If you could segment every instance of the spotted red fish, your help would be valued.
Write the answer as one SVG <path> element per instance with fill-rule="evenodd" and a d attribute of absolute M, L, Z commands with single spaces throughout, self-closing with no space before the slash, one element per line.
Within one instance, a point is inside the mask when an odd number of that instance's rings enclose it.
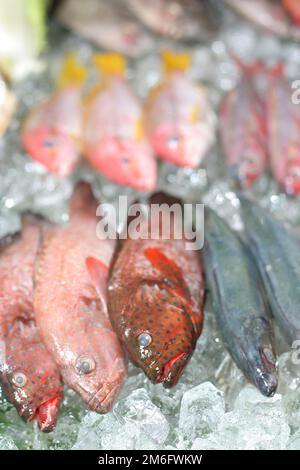
<path fill-rule="evenodd" d="M 107 311 L 106 300 L 106 284 L 109 264 L 112 256 L 115 244 L 114 240 L 101 240 L 97 238 L 97 228 L 98 220 L 96 216 L 97 204 L 88 185 L 81 184 L 76 188 L 71 205 L 71 219 L 67 225 L 55 227 L 44 235 L 38 257 L 35 281 L 36 285 L 34 302 L 37 322 L 46 345 L 55 358 L 65 383 L 75 390 L 92 410 L 103 413 L 110 409 L 119 390 L 126 372 L 126 367 L 123 354 L 118 339 L 111 326 Z"/>
<path fill-rule="evenodd" d="M 204 292 L 204 285 L 201 262 L 198 252 L 187 250 L 185 238 L 175 239 L 175 230 L 171 231 L 169 239 L 162 236 L 162 219 L 156 221 L 152 220 L 152 231 L 150 231 L 150 224 L 145 217 L 141 222 L 140 229 L 149 239 L 137 239 L 129 238 L 123 242 L 114 263 L 108 289 L 108 303 L 111 320 L 132 361 L 142 369 L 152 382 L 172 386 L 176 384 L 193 351 L 202 329 Z M 171 217 L 171 226 L 175 227 L 180 222 L 177 214 Z"/>
<path fill-rule="evenodd" d="M 1 252 L 0 259 L 0 381 L 4 391 L 8 398 L 13 404 L 22 418 L 27 422 L 37 418 L 40 429 L 46 432 L 53 430 L 55 426 L 63 391 L 60 375 L 54 361 L 42 342 L 36 325 L 33 307 L 33 288 L 34 264 L 40 240 L 41 230 L 40 223 L 28 216 L 24 221 L 22 234 L 4 247 Z"/>

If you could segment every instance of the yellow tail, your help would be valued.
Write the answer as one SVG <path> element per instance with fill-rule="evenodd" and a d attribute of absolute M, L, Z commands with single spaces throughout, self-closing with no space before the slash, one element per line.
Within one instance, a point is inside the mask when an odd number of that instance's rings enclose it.
<path fill-rule="evenodd" d="M 126 61 L 124 57 L 120 54 L 116 53 L 112 53 L 100 54 L 93 54 L 93 63 L 103 75 L 107 76 L 108 75 L 124 75 L 126 68 Z"/>
<path fill-rule="evenodd" d="M 70 51 L 66 56 L 61 72 L 58 82 L 59 87 L 63 87 L 71 83 L 78 85 L 82 85 L 86 79 L 87 75 L 87 69 L 79 64 L 74 53 Z"/>
<path fill-rule="evenodd" d="M 166 73 L 170 73 L 174 71 L 184 71 L 188 69 L 191 63 L 191 57 L 189 53 L 175 53 L 167 49 L 163 49 L 165 50 L 162 50 L 161 55 L 162 60 L 165 70 Z"/>

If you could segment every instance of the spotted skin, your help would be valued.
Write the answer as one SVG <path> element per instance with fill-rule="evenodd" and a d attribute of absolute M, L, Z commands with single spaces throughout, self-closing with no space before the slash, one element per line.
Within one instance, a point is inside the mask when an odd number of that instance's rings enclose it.
<path fill-rule="evenodd" d="M 63 393 L 62 384 L 59 373 L 54 361 L 42 342 L 36 325 L 33 307 L 33 285 L 34 265 L 40 239 L 41 229 L 41 224 L 33 218 L 28 216 L 24 221 L 22 235 L 5 244 L 1 251 L 0 258 L 0 282 L 1 286 L 0 297 L 0 379 L 3 390 L 16 409 L 20 416 L 26 421 L 31 421 L 37 417 L 40 428 L 46 432 L 51 431 L 55 427 L 60 403 Z M 41 407 L 48 412 L 48 417 L 45 421 L 40 413 Z M 55 407 L 51 406 L 55 400 Z"/>
<path fill-rule="evenodd" d="M 114 263 L 108 289 L 108 303 L 111 320 L 120 339 L 124 345 L 132 361 L 142 369 L 152 382 L 157 383 L 162 382 L 167 387 L 175 385 L 178 381 L 182 372 L 192 353 L 202 329 L 204 292 L 204 284 L 200 259 L 197 252 L 185 250 L 185 241 L 172 238 L 168 240 L 163 239 L 135 240 L 128 238 L 122 245 Z M 141 345 L 139 339 L 143 333 L 148 333 L 151 338 L 150 344 L 146 346 Z M 148 223 L 145 219 L 142 223 L 147 230 Z"/>
<path fill-rule="evenodd" d="M 96 235 L 98 220 L 96 216 L 97 205 L 88 185 L 80 184 L 76 189 L 71 201 L 71 219 L 67 225 L 55 227 L 44 235 L 38 257 L 35 280 L 35 296 L 34 300 L 37 322 L 46 345 L 53 355 L 61 372 L 64 382 L 77 392 L 91 410 L 104 414 L 110 409 L 120 389 L 126 370 L 123 353 L 116 335 L 112 329 L 107 312 L 105 291 L 108 268 L 115 244 L 113 240 L 99 240 Z"/>

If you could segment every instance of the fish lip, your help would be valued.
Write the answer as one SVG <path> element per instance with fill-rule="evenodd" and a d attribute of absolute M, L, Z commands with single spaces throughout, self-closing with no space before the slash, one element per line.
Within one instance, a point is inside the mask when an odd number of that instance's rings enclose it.
<path fill-rule="evenodd" d="M 278 385 L 278 376 L 273 373 L 262 373 L 256 382 L 258 388 L 263 395 L 267 397 L 273 397 L 276 392 Z"/>
<path fill-rule="evenodd" d="M 38 421 L 38 425 L 41 431 L 45 433 L 47 433 L 52 432 L 55 428 L 59 411 L 59 409 L 62 397 L 60 396 L 56 396 L 52 398 L 49 398 L 51 399 L 45 401 L 39 405 L 36 411 L 36 417 Z M 44 422 L 41 418 L 40 412 L 42 406 L 49 402 L 52 403 L 54 402 L 54 406 L 51 410 L 51 415 L 46 417 L 48 418 Z"/>
<path fill-rule="evenodd" d="M 98 413 L 103 414 L 107 413 L 111 409 L 114 399 L 118 392 L 118 385 L 119 384 L 115 383 L 110 386 L 106 387 L 105 385 L 101 385 L 96 392 L 93 394 L 89 392 L 83 387 L 79 384 L 77 384 L 77 390 L 75 389 L 79 394 L 82 399 L 86 404 L 89 409 Z M 107 393 L 105 395 L 104 390 L 107 389 Z"/>
<path fill-rule="evenodd" d="M 176 385 L 190 357 L 190 353 L 183 351 L 170 359 L 164 364 L 160 372 L 156 378 L 155 383 L 163 383 L 164 387 L 168 388 Z M 176 369 L 174 375 L 174 365 L 178 367 L 178 362 L 180 366 L 176 372 Z"/>

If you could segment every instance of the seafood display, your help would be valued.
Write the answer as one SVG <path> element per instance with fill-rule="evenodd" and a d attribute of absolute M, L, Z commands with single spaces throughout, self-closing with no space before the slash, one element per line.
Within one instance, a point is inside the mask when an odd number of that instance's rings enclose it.
<path fill-rule="evenodd" d="M 222 102 L 220 112 L 220 132 L 222 144 L 230 175 L 235 182 L 241 187 L 247 188 L 253 184 L 256 180 L 264 171 L 267 165 L 268 159 L 268 153 L 267 134 L 264 104 L 256 89 L 254 82 L 254 76 L 260 69 L 260 64 L 255 64 L 251 66 L 247 66 L 243 64 L 239 64 L 242 71 L 242 76 L 235 88 L 226 94 Z"/>
<path fill-rule="evenodd" d="M 165 79 L 151 91 L 145 106 L 145 125 L 149 140 L 158 156 L 162 159 L 183 167 L 196 167 L 202 162 L 203 158 L 213 143 L 215 126 L 214 115 L 209 103 L 205 89 L 193 83 L 188 77 L 186 71 L 190 64 L 191 57 L 187 54 L 175 54 L 165 49 L 162 53 L 162 59 L 165 71 Z"/>
<path fill-rule="evenodd" d="M 212 299 L 213 308 L 215 313 L 226 344 L 236 363 L 251 382 L 255 384 L 264 395 L 271 396 L 275 393 L 278 383 L 278 377 L 271 320 L 261 287 L 261 282 L 254 263 L 242 241 L 230 230 L 226 223 L 210 210 L 206 219 L 204 257 L 206 278 Z"/>
<path fill-rule="evenodd" d="M 78 0 L 41 1 L 43 9 L 28 8 L 28 18 L 20 18 L 20 38 L 39 36 L 38 44 L 24 42 L 24 53 L 9 40 L 8 56 L 0 52 L 0 60 L 13 83 L 1 76 L 0 156 L 0 448 L 129 450 L 136 449 L 201 451 L 208 449 L 300 449 L 299 372 L 300 304 L 300 110 L 300 15 L 297 1 L 173 0 L 87 0 L 84 8 Z M 0 35 L 10 25 L 2 21 L 0 0 Z M 10 72 L 12 66 L 22 69 L 27 76 Z M 6 17 L 14 12 L 11 4 Z M 7 59 L 13 53 L 18 60 Z"/>
<path fill-rule="evenodd" d="M 102 81 L 91 93 L 87 99 L 84 123 L 84 144 L 86 156 L 94 168 L 98 170 L 108 178 L 120 184 L 143 190 L 150 191 L 155 188 L 157 175 L 156 162 L 151 148 L 145 136 L 143 121 L 142 108 L 138 100 L 134 95 L 124 77 L 126 64 L 124 58 L 117 54 L 99 55 L 94 56 L 94 61 L 103 76 Z"/>
<path fill-rule="evenodd" d="M 97 220 L 96 215 L 97 204 L 93 198 L 88 185 L 78 185 L 71 201 L 71 221 L 64 227 L 51 228 L 44 232 L 36 267 L 35 280 L 34 305 L 37 323 L 46 346 L 51 351 L 61 373 L 64 382 L 77 392 L 89 408 L 100 413 L 106 412 L 111 408 L 113 401 L 119 390 L 126 372 L 124 357 L 115 333 L 112 328 L 108 317 L 106 299 L 106 287 L 109 263 L 113 254 L 114 244 L 111 240 L 99 241 L 96 235 Z"/>
<path fill-rule="evenodd" d="M 173 234 L 170 239 L 165 239 L 162 233 L 161 218 L 157 219 L 145 216 L 141 222 L 141 231 L 149 236 L 137 240 L 128 238 L 122 245 L 113 266 L 108 288 L 108 307 L 112 322 L 132 361 L 139 366 L 154 383 L 162 383 L 167 387 L 175 385 L 191 355 L 202 329 L 204 296 L 204 282 L 199 254 L 186 249 L 185 240 L 175 238 L 181 221 L 175 213 L 172 218 Z M 161 205 L 162 212 L 166 211 L 170 203 L 162 196 L 154 199 Z M 155 239 L 151 238 L 151 232 L 156 234 Z"/>
<path fill-rule="evenodd" d="M 59 82 L 59 88 L 55 95 L 45 102 L 39 105 L 30 112 L 23 125 L 21 137 L 24 148 L 32 158 L 38 161 L 51 172 L 63 177 L 69 175 L 73 170 L 77 164 L 81 156 L 82 138 L 82 123 L 81 100 L 82 86 L 86 76 L 86 70 L 77 63 L 74 55 L 71 52 L 66 59 Z"/>
<path fill-rule="evenodd" d="M 0 301 L 0 383 L 7 396 L 16 408 L 20 416 L 27 421 L 37 420 L 41 430 L 47 432 L 52 431 L 55 426 L 63 391 L 59 372 L 53 359 L 42 341 L 36 325 L 33 303 L 34 277 L 34 265 L 40 241 L 42 227 L 40 222 L 27 216 L 24 220 L 22 234 L 2 243 L 0 254 L 0 280 L 1 284 Z"/>

